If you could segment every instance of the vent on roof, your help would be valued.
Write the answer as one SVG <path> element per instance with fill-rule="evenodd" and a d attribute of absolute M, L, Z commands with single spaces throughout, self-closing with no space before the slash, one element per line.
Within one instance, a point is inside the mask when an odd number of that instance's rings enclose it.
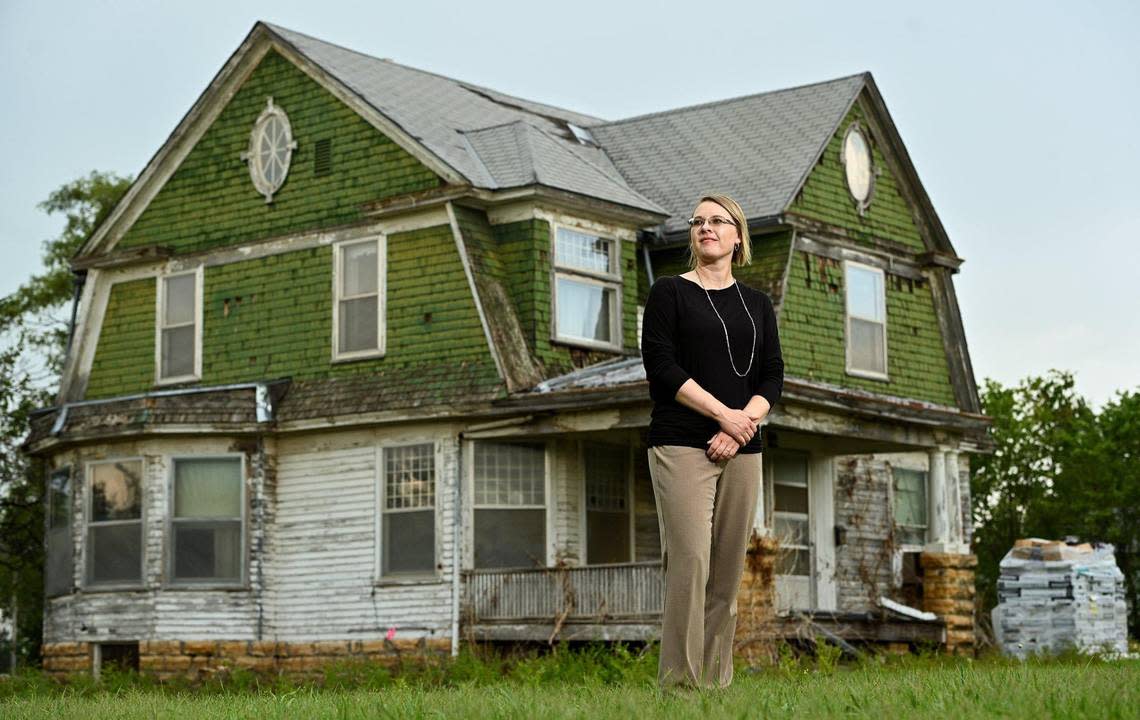
<path fill-rule="evenodd" d="M 590 147 L 599 147 L 599 145 L 592 135 L 589 130 L 572 123 L 567 123 L 568 128 L 578 142 L 582 145 Z"/>
<path fill-rule="evenodd" d="M 318 177 L 324 176 L 330 174 L 332 170 L 331 138 L 317 140 L 315 144 L 314 167 L 314 175 Z"/>

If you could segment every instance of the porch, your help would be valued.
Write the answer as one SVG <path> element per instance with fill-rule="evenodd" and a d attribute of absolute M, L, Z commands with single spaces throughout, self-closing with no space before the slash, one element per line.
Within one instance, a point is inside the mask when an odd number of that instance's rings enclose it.
<path fill-rule="evenodd" d="M 465 637 L 478 641 L 547 642 L 562 641 L 649 641 L 658 639 L 664 599 L 662 562 L 640 562 L 591 566 L 481 570 L 465 571 L 462 613 Z M 766 639 L 794 641 L 824 638 L 851 643 L 877 643 L 936 644 L 945 642 L 946 624 L 940 620 L 924 621 L 885 611 L 844 612 L 817 610 L 783 612 L 772 618 L 762 633 Z"/>

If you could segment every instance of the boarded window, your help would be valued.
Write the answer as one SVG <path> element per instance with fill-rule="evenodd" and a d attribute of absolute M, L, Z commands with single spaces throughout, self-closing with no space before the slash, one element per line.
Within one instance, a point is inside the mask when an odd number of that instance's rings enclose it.
<path fill-rule="evenodd" d="M 112 584 L 139 584 L 142 580 L 143 547 L 142 506 L 142 477 L 143 463 L 139 460 L 105 462 L 89 465 L 90 485 L 88 511 L 86 558 L 86 578 L 89 585 Z"/>
<path fill-rule="evenodd" d="M 381 541 L 381 574 L 386 576 L 408 573 L 434 573 L 436 568 L 435 519 L 435 445 L 429 444 L 385 448 L 383 452 L 384 466 L 382 494 Z"/>
<path fill-rule="evenodd" d="M 589 444 L 584 447 L 587 535 L 587 564 L 599 564 L 629 562 L 631 558 L 630 542 L 631 530 L 631 501 L 629 483 L 628 449 L 620 446 Z"/>
<path fill-rule="evenodd" d="M 364 241 L 340 244 L 336 249 L 337 272 L 335 313 L 336 341 L 336 354 L 338 358 L 372 354 L 383 352 L 383 252 L 384 244 L 375 238 Z"/>
<path fill-rule="evenodd" d="M 846 285 L 847 341 L 847 368 L 849 372 L 883 377 L 887 376 L 886 345 L 886 317 L 884 275 L 882 270 L 849 262 L 845 264 Z"/>
<path fill-rule="evenodd" d="M 161 282 L 159 335 L 160 355 L 160 380 L 177 380 L 197 377 L 198 299 L 198 272 L 183 274 L 163 277 Z"/>
<path fill-rule="evenodd" d="M 48 478 L 47 536 L 46 545 L 47 561 L 45 571 L 45 592 L 50 596 L 67 593 L 71 590 L 73 583 L 73 546 L 71 530 L 72 507 L 71 474 L 70 466 L 53 471 Z"/>
<path fill-rule="evenodd" d="M 236 583 L 242 580 L 243 498 L 242 460 L 234 458 L 176 459 L 174 477 L 171 549 L 171 580 L 184 583 Z"/>
<path fill-rule="evenodd" d="M 474 447 L 474 564 L 476 568 L 495 568 L 544 566 L 546 557 L 545 452 L 543 445 L 507 443 L 477 442 Z"/>
<path fill-rule="evenodd" d="M 896 543 L 900 545 L 922 545 L 926 542 L 927 519 L 927 472 L 901 468 L 893 468 L 893 514 L 896 531 Z"/>
<path fill-rule="evenodd" d="M 556 310 L 555 326 L 557 338 L 572 343 L 620 348 L 621 343 L 618 313 L 618 298 L 621 285 L 620 271 L 616 256 L 617 241 L 559 226 L 555 238 L 555 260 L 556 274 L 554 303 Z"/>

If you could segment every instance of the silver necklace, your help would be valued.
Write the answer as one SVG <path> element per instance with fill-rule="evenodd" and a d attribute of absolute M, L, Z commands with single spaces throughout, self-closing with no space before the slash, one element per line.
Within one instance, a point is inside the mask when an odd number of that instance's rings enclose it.
<path fill-rule="evenodd" d="M 737 376 L 742 378 L 747 376 L 750 372 L 754 360 L 757 335 L 757 331 L 754 320 L 743 298 L 738 282 L 733 282 L 746 312 L 752 325 L 753 333 L 753 337 L 752 350 L 749 354 L 749 362 L 748 367 L 744 373 L 740 373 L 737 369 L 733 358 L 729 336 L 726 325 L 716 308 L 707 289 L 703 284 L 698 270 L 694 268 L 694 273 L 697 277 L 698 283 L 705 292 L 710 304 L 722 326 L 725 336 L 728 354 L 733 371 Z"/>

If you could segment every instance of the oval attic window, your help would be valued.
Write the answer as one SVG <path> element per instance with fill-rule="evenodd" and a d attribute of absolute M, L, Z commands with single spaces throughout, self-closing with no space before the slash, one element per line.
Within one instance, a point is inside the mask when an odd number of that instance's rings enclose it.
<path fill-rule="evenodd" d="M 869 143 L 857 124 L 851 124 L 844 140 L 841 158 L 845 168 L 845 172 L 848 189 L 856 203 L 860 214 L 868 207 L 872 194 L 874 177 Z"/>
<path fill-rule="evenodd" d="M 272 98 L 268 98 L 266 107 L 258 117 L 251 133 L 249 147 L 240 157 L 248 163 L 251 180 L 258 192 L 265 196 L 267 204 L 273 201 L 273 196 L 283 185 L 289 170 L 292 153 L 297 147 L 297 143 L 293 138 L 288 117 L 280 107 L 275 105 Z"/>

